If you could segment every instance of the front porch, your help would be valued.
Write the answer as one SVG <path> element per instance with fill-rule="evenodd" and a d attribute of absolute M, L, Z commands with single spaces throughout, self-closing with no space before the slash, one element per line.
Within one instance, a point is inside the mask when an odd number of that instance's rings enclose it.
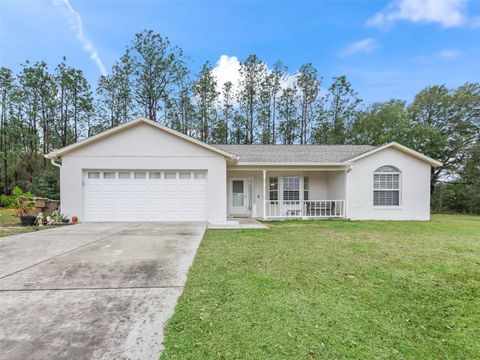
<path fill-rule="evenodd" d="M 228 216 L 258 218 L 266 220 L 290 219 L 346 218 L 346 169 L 342 167 L 325 167 L 312 169 L 278 168 L 258 169 L 229 169 L 227 173 L 227 182 Z"/>
<path fill-rule="evenodd" d="M 300 218 L 345 218 L 345 200 L 308 200 L 290 201 L 266 200 L 265 219 Z"/>

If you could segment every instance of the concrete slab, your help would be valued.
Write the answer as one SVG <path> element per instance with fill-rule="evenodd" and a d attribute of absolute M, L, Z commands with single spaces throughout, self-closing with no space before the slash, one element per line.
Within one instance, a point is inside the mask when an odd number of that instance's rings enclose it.
<path fill-rule="evenodd" d="M 106 288 L 114 288 L 183 286 L 186 280 L 187 273 L 205 229 L 205 223 L 191 223 L 183 224 L 177 223 L 158 226 L 143 224 L 137 224 L 121 230 L 86 246 L 82 246 L 76 250 L 43 262 L 37 265 L 11 275 L 0 281 L 0 290 L 47 289 Z"/>
<path fill-rule="evenodd" d="M 132 224 L 100 224 L 81 224 L 57 228 L 40 232 L 36 232 L 0 238 L 0 279 L 5 276 L 51 258 L 111 235 L 132 225 Z"/>
<path fill-rule="evenodd" d="M 173 313 L 176 301 L 182 290 L 178 288 L 141 289 L 66 290 L 60 291 L 18 291 L 1 293 L 0 322 L 0 340 L 1 358 L 6 359 L 143 359 L 157 359 L 162 348 L 163 334 L 163 326 Z"/>
<path fill-rule="evenodd" d="M 85 224 L 11 237 L 0 241 L 3 260 L 0 278 L 0 353 L 8 359 L 50 358 L 127 359 L 157 359 L 161 350 L 163 326 L 172 313 L 178 297 L 182 292 L 188 271 L 206 227 L 205 223 L 133 223 L 127 224 Z"/>
<path fill-rule="evenodd" d="M 246 229 L 269 229 L 266 225 L 261 223 L 253 218 L 228 218 L 226 223 L 222 224 L 209 224 L 208 227 L 210 229 L 235 230 Z"/>

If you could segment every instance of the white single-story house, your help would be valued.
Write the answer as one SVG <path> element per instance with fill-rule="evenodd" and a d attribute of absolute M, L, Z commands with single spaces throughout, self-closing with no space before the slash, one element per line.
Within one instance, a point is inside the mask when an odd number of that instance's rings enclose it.
<path fill-rule="evenodd" d="M 397 143 L 391 143 L 377 147 L 366 145 L 210 145 L 144 118 L 138 118 L 82 141 L 52 152 L 45 156 L 60 168 L 61 198 L 61 211 L 70 217 L 76 216 L 81 222 L 136 221 L 207 221 L 213 224 L 223 224 L 231 217 L 248 217 L 268 219 L 301 218 L 335 218 L 389 220 L 430 220 L 430 168 L 442 166 L 440 162 Z"/>

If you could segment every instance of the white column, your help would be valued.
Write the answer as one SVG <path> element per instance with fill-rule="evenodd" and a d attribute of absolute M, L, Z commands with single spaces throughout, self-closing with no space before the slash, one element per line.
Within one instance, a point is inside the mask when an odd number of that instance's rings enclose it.
<path fill-rule="evenodd" d="M 352 168 L 350 165 L 346 170 L 345 168 L 344 177 L 344 218 L 347 219 L 348 219 L 348 204 L 349 190 L 348 192 L 349 184 L 349 174 Z"/>
<path fill-rule="evenodd" d="M 266 171 L 265 169 L 261 172 L 263 172 L 263 217 L 265 220 L 266 216 Z"/>

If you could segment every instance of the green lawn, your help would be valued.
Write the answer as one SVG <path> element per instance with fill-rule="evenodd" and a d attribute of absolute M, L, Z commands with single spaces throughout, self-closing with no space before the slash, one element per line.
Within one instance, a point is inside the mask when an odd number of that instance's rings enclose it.
<path fill-rule="evenodd" d="M 165 350 L 161 359 L 374 359 L 480 359 L 480 217 L 447 215 L 436 215 L 431 222 L 398 222 L 294 221 L 269 223 L 270 230 L 209 230 L 203 239 L 175 313 L 166 328 Z"/>
<path fill-rule="evenodd" d="M 10 209 L 0 208 L 0 237 L 2 237 L 24 233 L 40 230 L 43 229 L 36 226 L 21 226 L 20 220 L 13 210 Z"/>

